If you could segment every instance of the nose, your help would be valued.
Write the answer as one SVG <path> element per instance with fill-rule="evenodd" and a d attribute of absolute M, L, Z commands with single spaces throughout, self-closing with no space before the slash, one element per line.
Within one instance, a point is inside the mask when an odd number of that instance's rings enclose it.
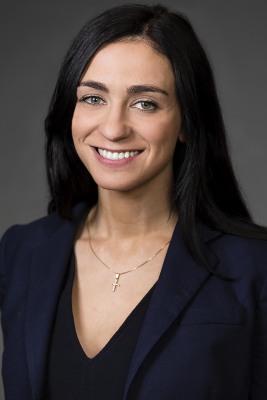
<path fill-rule="evenodd" d="M 99 130 L 102 135 L 107 139 L 111 141 L 119 141 L 127 138 L 130 134 L 131 129 L 127 121 L 127 112 L 122 106 L 116 105 L 111 105 L 113 106 L 107 107 L 105 115 L 100 125 L 99 126 Z"/>

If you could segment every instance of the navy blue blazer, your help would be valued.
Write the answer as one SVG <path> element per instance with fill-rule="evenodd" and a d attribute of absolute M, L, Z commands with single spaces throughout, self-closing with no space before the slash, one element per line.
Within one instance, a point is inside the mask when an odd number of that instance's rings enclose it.
<path fill-rule="evenodd" d="M 132 359 L 125 387 L 124 400 L 267 400 L 267 244 L 263 241 L 249 240 L 236 236 L 226 235 L 203 226 L 199 227 L 205 252 L 212 266 L 216 267 L 218 272 L 233 278 L 230 283 L 212 275 L 194 261 L 184 245 L 178 222 L 166 256 L 161 274 L 154 290 Z M 86 209 L 84 204 L 75 207 L 75 218 L 71 221 L 64 220 L 54 214 L 25 226 L 16 226 L 8 230 L 2 239 L 0 247 L 0 282 L 4 343 L 3 364 L 2 368 L 6 400 L 41 400 L 45 374 L 46 358 L 52 324 L 57 302 L 78 226 Z"/>

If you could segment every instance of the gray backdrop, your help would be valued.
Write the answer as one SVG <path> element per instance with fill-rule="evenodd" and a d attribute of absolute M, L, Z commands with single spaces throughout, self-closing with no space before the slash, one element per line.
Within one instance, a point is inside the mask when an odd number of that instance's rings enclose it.
<path fill-rule="evenodd" d="M 73 37 L 84 22 L 93 15 L 111 6 L 128 3 L 133 1 L 106 1 L 102 0 L 91 2 L 87 0 L 29 1 L 3 1 L 1 7 L 0 23 L 1 67 L 0 170 L 1 193 L 0 222 L 0 236 L 8 226 L 17 223 L 24 223 L 43 215 L 46 211 L 47 198 L 43 154 L 44 135 L 43 130 L 43 122 L 56 78 L 60 62 Z M 266 125 L 267 61 L 266 41 L 267 37 L 267 2 L 263 0 L 170 0 L 163 3 L 185 13 L 189 17 L 207 50 L 213 65 L 219 94 L 226 123 L 234 166 L 242 188 L 255 220 L 267 225 L 267 159 L 266 155 L 267 133 Z M 0 400 L 4 396 L 0 392 Z"/>

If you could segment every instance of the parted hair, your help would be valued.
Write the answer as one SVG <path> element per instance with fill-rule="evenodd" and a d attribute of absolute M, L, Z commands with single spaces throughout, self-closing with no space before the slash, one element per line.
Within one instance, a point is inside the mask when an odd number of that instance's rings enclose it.
<path fill-rule="evenodd" d="M 190 22 L 183 14 L 170 11 L 162 5 L 151 6 L 138 4 L 133 4 L 112 8 L 89 20 L 74 39 L 63 61 L 45 122 L 46 140 L 46 160 L 47 174 L 50 192 L 49 212 L 57 212 L 64 218 L 71 218 L 71 210 L 77 202 L 86 201 L 89 207 L 97 202 L 97 186 L 76 153 L 72 139 L 71 126 L 73 114 L 77 100 L 76 93 L 77 87 L 92 57 L 103 45 L 128 38 L 142 37 L 155 49 L 168 58 L 172 66 L 175 78 L 177 97 L 182 113 L 182 126 L 186 139 L 185 143 L 177 142 L 173 163 L 174 178 L 173 195 L 173 207 L 177 208 L 181 227 L 186 244 L 193 256 L 203 265 L 210 268 L 201 251 L 201 241 L 198 234 L 198 223 L 204 223 L 213 228 L 232 234 L 261 239 L 267 239 L 267 230 L 253 222 L 238 185 L 230 159 L 225 129 L 211 66 L 207 56 Z"/>

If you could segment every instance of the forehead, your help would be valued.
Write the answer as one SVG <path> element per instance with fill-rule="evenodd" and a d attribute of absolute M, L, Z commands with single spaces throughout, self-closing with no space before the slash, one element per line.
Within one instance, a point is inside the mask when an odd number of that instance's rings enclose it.
<path fill-rule="evenodd" d="M 131 39 L 127 40 L 111 43 L 104 46 L 95 54 L 88 66 L 82 80 L 93 79 L 108 84 L 119 83 L 132 85 L 130 84 L 142 83 L 156 85 L 162 85 L 169 88 L 174 87 L 174 76 L 171 64 L 167 58 L 156 50 L 148 43 L 144 40 L 140 39 Z"/>

